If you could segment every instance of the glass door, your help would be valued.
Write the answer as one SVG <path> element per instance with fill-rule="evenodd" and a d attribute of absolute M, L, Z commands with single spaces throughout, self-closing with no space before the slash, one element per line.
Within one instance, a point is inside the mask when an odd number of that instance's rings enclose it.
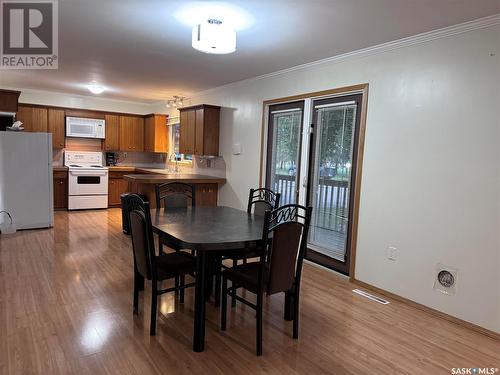
<path fill-rule="evenodd" d="M 269 112 L 266 175 L 266 186 L 273 191 L 281 193 L 281 205 L 298 202 L 300 170 L 300 162 L 303 114 L 304 104 L 303 100 L 298 102 L 274 105 L 269 107 Z"/>
<path fill-rule="evenodd" d="M 310 138 L 308 184 L 307 198 L 308 202 L 313 208 L 311 224 L 309 235 L 307 258 L 344 273 L 348 273 L 350 256 L 350 241 L 352 204 L 351 204 L 355 172 L 357 141 L 357 130 L 359 126 L 361 102 L 362 95 L 350 95 L 341 97 L 313 100 L 312 105 L 312 134 Z"/>

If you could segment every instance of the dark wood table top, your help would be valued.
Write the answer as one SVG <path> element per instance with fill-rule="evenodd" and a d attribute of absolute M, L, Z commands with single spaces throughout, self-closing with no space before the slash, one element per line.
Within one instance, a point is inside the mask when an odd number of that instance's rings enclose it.
<path fill-rule="evenodd" d="M 157 184 L 169 182 L 199 183 L 211 183 L 224 184 L 227 180 L 224 178 L 193 174 L 187 174 L 173 173 L 171 174 L 128 174 L 123 176 L 126 180 L 137 183 L 146 184 Z"/>
<path fill-rule="evenodd" d="M 158 210 L 151 210 L 152 227 L 155 232 L 164 235 L 169 242 L 182 248 L 206 251 L 218 251 L 244 248 L 257 246 L 261 240 L 264 220 L 264 216 L 249 214 L 245 211 L 223 206 L 215 207 L 171 208 L 166 211 L 162 209 Z"/>

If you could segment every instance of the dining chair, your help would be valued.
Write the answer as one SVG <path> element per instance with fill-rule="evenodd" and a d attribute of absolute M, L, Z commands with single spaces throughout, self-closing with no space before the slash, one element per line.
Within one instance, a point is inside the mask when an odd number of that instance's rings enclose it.
<path fill-rule="evenodd" d="M 247 208 L 247 212 L 250 214 L 261 215 L 263 216 L 267 210 L 273 210 L 279 208 L 281 194 L 266 188 L 256 188 L 258 189 L 250 188 Z M 236 250 L 228 256 L 220 258 L 219 265 L 216 275 L 216 293 L 215 297 L 216 305 L 219 305 L 220 296 L 219 296 L 221 285 L 221 275 L 220 273 L 222 268 L 229 268 L 223 265 L 222 261 L 226 259 L 232 260 L 232 266 L 233 268 L 237 266 L 239 259 L 245 264 L 249 258 L 255 258 L 260 255 L 253 249 L 243 249 L 240 251 Z M 236 299 L 232 299 L 232 306 L 234 307 L 236 303 Z"/>
<path fill-rule="evenodd" d="M 144 201 L 138 194 L 131 194 L 126 198 L 129 211 L 129 220 L 134 259 L 134 277 L 133 310 L 134 314 L 138 315 L 138 303 L 139 291 L 143 289 L 145 279 L 152 281 L 150 336 L 156 335 L 157 305 L 158 297 L 165 293 L 179 291 L 179 302 L 184 304 L 184 289 L 196 285 L 193 283 L 185 284 L 185 275 L 193 273 L 196 267 L 196 260 L 194 256 L 186 252 L 180 251 L 172 253 L 156 255 L 152 228 L 149 202 Z M 173 278 L 180 278 L 179 285 L 175 285 L 173 288 L 159 289 L 159 282 Z"/>
<path fill-rule="evenodd" d="M 293 338 L 298 339 L 299 319 L 299 300 L 301 273 L 306 247 L 312 208 L 293 204 L 289 204 L 270 211 L 266 211 L 265 215 L 262 239 L 263 247 L 260 252 L 258 262 L 250 262 L 222 271 L 222 296 L 221 319 L 221 330 L 225 332 L 227 321 L 227 299 L 228 295 L 240 302 L 256 310 L 256 356 L 262 355 L 262 332 L 263 298 L 265 292 L 268 296 L 285 291 L 286 301 L 292 301 L 293 306 L 291 311 L 285 311 L 285 316 L 291 313 L 293 320 Z M 238 288 L 243 288 L 255 294 L 257 298 L 256 305 L 237 294 Z M 231 287 L 228 288 L 228 281 L 231 281 Z"/>

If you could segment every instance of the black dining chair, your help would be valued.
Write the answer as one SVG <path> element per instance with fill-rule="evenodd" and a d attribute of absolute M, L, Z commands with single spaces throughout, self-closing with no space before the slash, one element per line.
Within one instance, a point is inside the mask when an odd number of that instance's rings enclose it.
<path fill-rule="evenodd" d="M 263 216 L 267 210 L 273 210 L 279 208 L 281 194 L 266 188 L 256 188 L 258 189 L 250 188 L 247 208 L 247 212 L 250 214 L 261 215 Z M 236 267 L 240 259 L 244 264 L 247 263 L 247 259 L 259 257 L 259 254 L 253 249 L 241 249 L 241 251 L 236 249 L 231 255 L 224 257 L 220 260 L 218 270 L 216 270 L 216 294 L 215 298 L 217 306 L 219 304 L 221 283 L 221 275 L 220 277 L 221 268 L 229 268 L 221 264 L 223 260 L 228 259 L 232 260 L 232 267 Z M 232 298 L 232 306 L 235 306 L 236 300 Z"/>
<path fill-rule="evenodd" d="M 293 338 L 298 339 L 299 319 L 299 297 L 302 266 L 306 248 L 312 208 L 290 204 L 278 208 L 272 211 L 266 211 L 265 216 L 262 240 L 263 247 L 260 252 L 259 261 L 238 265 L 233 268 L 227 269 L 222 272 L 222 296 L 221 319 L 221 330 L 226 331 L 227 313 L 227 299 L 228 295 L 240 302 L 256 310 L 256 352 L 258 356 L 262 355 L 262 330 L 263 298 L 264 292 L 268 295 L 285 292 L 287 301 L 292 301 L 293 306 L 291 311 L 286 311 L 285 316 L 291 313 L 293 320 Z M 237 288 L 243 288 L 257 295 L 256 305 L 237 294 Z M 228 288 L 228 281 L 231 281 L 231 287 Z"/>
<path fill-rule="evenodd" d="M 126 199 L 126 203 L 129 210 L 129 222 L 132 241 L 134 260 L 134 277 L 133 310 L 134 314 L 138 315 L 138 303 L 139 291 L 143 289 L 145 279 L 151 280 L 152 284 L 150 335 L 154 336 L 156 332 L 157 310 L 157 303 L 158 297 L 165 293 L 179 291 L 179 302 L 184 303 L 184 289 L 196 285 L 193 283 L 185 284 L 185 275 L 194 273 L 196 266 L 196 260 L 194 256 L 186 252 L 180 251 L 172 253 L 156 255 L 152 228 L 149 202 L 145 202 L 138 194 L 130 194 Z M 172 278 L 180 278 L 180 283 L 173 288 L 159 289 L 159 282 Z"/>

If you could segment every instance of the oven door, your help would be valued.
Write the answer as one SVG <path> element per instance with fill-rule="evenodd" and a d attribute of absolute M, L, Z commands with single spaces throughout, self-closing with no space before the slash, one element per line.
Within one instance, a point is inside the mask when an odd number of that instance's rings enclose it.
<path fill-rule="evenodd" d="M 108 195 L 108 170 L 69 170 L 69 182 L 68 191 L 69 195 Z"/>

